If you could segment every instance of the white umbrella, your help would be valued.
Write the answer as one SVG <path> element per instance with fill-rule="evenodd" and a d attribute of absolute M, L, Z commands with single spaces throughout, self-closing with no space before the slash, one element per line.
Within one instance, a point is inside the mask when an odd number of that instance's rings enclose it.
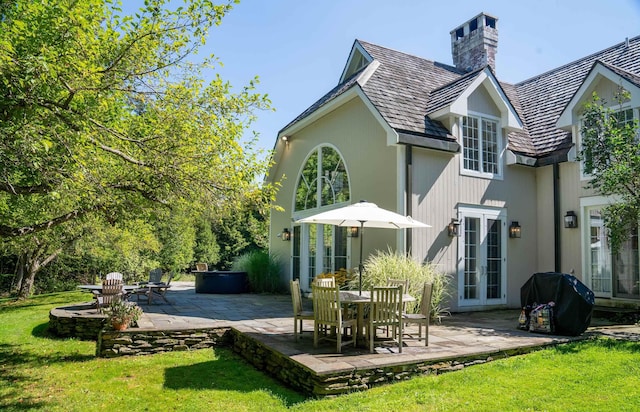
<path fill-rule="evenodd" d="M 358 203 L 328 211 L 297 220 L 296 223 L 305 223 L 326 224 L 340 226 L 359 226 L 361 235 L 360 244 L 359 285 L 360 294 L 362 289 L 362 259 L 364 227 L 400 229 L 409 228 L 426 228 L 431 226 L 415 220 L 408 216 L 404 216 L 385 209 L 379 208 L 376 204 L 364 201 Z"/>

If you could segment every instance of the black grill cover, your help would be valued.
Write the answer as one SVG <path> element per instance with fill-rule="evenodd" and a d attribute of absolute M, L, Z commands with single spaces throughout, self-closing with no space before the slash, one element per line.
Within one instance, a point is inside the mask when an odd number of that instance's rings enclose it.
<path fill-rule="evenodd" d="M 584 332 L 590 324 L 595 300 L 593 292 L 575 277 L 568 274 L 548 272 L 549 273 L 535 273 L 521 288 L 521 305 L 524 307 L 535 303 L 540 304 L 555 302 L 554 312 L 555 326 L 555 333 L 559 335 L 577 336 Z"/>

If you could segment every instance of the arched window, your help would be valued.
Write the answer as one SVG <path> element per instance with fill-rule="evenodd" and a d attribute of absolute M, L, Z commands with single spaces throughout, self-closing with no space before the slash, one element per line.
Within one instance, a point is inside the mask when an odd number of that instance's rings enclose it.
<path fill-rule="evenodd" d="M 308 158 L 298 180 L 295 201 L 295 211 L 300 211 L 307 210 L 338 203 L 350 201 L 349 181 L 343 160 L 339 153 L 333 148 L 328 146 L 320 146 L 313 151 Z"/>
<path fill-rule="evenodd" d="M 335 272 L 349 267 L 347 234 L 346 228 L 337 226 L 309 224 L 311 225 L 294 226 L 292 248 L 293 278 L 300 278 L 302 290 L 309 290 L 312 279 L 320 273 Z M 349 178 L 341 155 L 332 147 L 324 145 L 316 148 L 309 155 L 299 177 L 295 194 L 294 207 L 294 212 L 309 211 L 330 205 L 348 202 L 350 198 Z"/>

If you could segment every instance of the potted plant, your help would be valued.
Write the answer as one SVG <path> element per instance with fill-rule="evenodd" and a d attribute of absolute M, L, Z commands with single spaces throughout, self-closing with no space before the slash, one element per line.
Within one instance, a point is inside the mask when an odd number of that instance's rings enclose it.
<path fill-rule="evenodd" d="M 136 303 L 117 299 L 111 302 L 108 311 L 108 320 L 114 329 L 119 330 L 124 330 L 139 319 L 143 312 L 141 308 Z"/>

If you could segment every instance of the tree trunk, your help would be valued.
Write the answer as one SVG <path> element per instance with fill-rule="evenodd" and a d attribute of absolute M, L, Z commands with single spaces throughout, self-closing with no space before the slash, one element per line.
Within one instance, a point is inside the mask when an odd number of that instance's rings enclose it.
<path fill-rule="evenodd" d="M 21 255 L 21 266 L 22 278 L 20 287 L 18 291 L 18 299 L 27 299 L 31 295 L 36 274 L 40 266 L 38 263 L 38 251 L 32 251 L 27 254 Z"/>
<path fill-rule="evenodd" d="M 25 299 L 29 298 L 32 292 L 35 278 L 40 269 L 52 261 L 61 253 L 63 249 L 59 248 L 43 260 L 40 261 L 42 250 L 37 250 L 32 252 L 24 259 L 23 270 L 27 274 L 26 278 L 23 278 L 21 287 L 18 294 L 18 299 Z"/>
<path fill-rule="evenodd" d="M 11 294 L 18 294 L 22 286 L 24 275 L 24 262 L 26 258 L 24 253 L 18 257 L 16 265 L 15 273 L 14 278 L 12 282 L 11 289 Z"/>

